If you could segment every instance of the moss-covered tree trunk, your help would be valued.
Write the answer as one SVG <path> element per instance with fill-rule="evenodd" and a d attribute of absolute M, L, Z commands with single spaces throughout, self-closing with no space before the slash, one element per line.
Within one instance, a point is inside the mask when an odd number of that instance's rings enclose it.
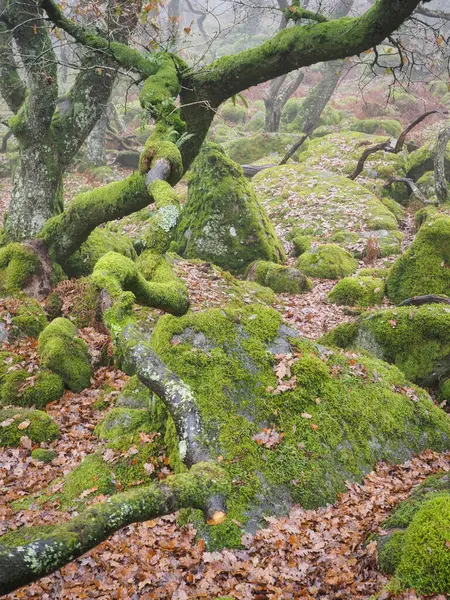
<path fill-rule="evenodd" d="M 4 228 L 8 239 L 14 241 L 32 237 L 38 234 L 49 219 L 62 211 L 62 177 L 63 173 L 59 166 L 57 157 L 50 143 L 33 143 L 26 147 L 22 146 L 20 151 L 19 164 L 14 176 L 14 185 L 11 198 L 11 202 L 5 222 Z"/>

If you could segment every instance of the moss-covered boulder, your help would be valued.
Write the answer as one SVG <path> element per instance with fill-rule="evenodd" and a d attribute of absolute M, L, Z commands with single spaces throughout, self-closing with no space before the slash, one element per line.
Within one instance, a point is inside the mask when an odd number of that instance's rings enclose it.
<path fill-rule="evenodd" d="M 356 327 L 350 332 L 345 324 L 324 336 L 324 343 L 335 343 L 343 347 L 361 348 L 386 361 L 394 364 L 405 373 L 407 378 L 422 385 L 433 386 L 446 379 L 450 374 L 450 307 L 442 304 L 431 304 L 418 307 L 401 307 L 370 312 L 362 315 Z M 349 335 L 343 336 L 345 329 Z"/>
<path fill-rule="evenodd" d="M 59 437 L 59 428 L 52 418 L 43 411 L 37 410 L 24 409 L 12 407 L 0 408 L 0 446 L 9 447 L 14 447 L 19 445 L 21 437 L 25 436 L 37 443 L 49 442 Z"/>
<path fill-rule="evenodd" d="M 336 279 L 350 275 L 355 272 L 358 267 L 358 263 L 348 251 L 335 244 L 314 245 L 309 251 L 302 254 L 299 258 L 296 265 L 300 271 L 309 276 L 314 277 L 328 279 Z"/>
<path fill-rule="evenodd" d="M 57 455 L 57 452 L 49 449 L 43 448 L 35 448 L 31 453 L 31 458 L 37 461 L 47 464 L 51 463 Z"/>
<path fill-rule="evenodd" d="M 284 240 L 291 237 L 293 231 L 329 241 L 335 233 L 344 232 L 357 233 L 377 231 L 397 231 L 398 225 L 396 217 L 376 196 L 365 187 L 347 178 L 329 171 L 313 170 L 300 165 L 284 165 L 260 171 L 253 179 L 252 183 L 258 197 L 264 206 L 280 237 Z M 349 249 L 353 242 L 349 241 Z"/>
<path fill-rule="evenodd" d="M 341 305 L 367 307 L 381 304 L 384 294 L 384 284 L 383 280 L 371 277 L 366 277 L 358 276 L 356 277 L 347 277 L 338 282 L 334 288 L 330 292 L 326 297 L 330 302 Z"/>
<path fill-rule="evenodd" d="M 280 315 L 272 309 L 252 305 L 240 310 L 215 309 L 178 318 L 167 315 L 159 319 L 150 341 L 159 356 L 191 388 L 197 400 L 205 433 L 204 439 L 213 457 L 218 457 L 232 479 L 232 490 L 228 500 L 228 520 L 206 533 L 210 547 L 240 546 L 242 531 L 256 531 L 265 516 L 286 513 L 294 502 L 310 508 L 334 501 L 347 480 L 356 481 L 373 468 L 377 460 L 401 462 L 425 447 L 446 449 L 450 442 L 450 419 L 441 409 L 435 406 L 426 392 L 412 386 L 398 369 L 374 358 L 362 356 L 357 359 L 302 339 L 282 323 Z M 415 398 L 410 397 L 409 389 L 415 389 Z"/>
<path fill-rule="evenodd" d="M 241 137 L 226 144 L 225 148 L 227 153 L 233 161 L 239 164 L 252 164 L 264 157 L 277 156 L 283 157 L 288 151 L 298 140 L 298 134 L 280 133 L 270 133 L 264 132 L 248 137 Z M 292 156 L 293 160 L 298 160 L 299 150 Z M 303 151 L 307 145 L 306 143 L 302 148 Z M 273 163 L 273 158 L 269 163 Z"/>
<path fill-rule="evenodd" d="M 122 389 L 115 403 L 116 408 L 117 407 L 136 409 L 149 409 L 152 401 L 152 395 L 148 388 L 142 384 L 136 376 L 132 376 Z"/>
<path fill-rule="evenodd" d="M 226 156 L 221 148 L 215 145 L 208 145 L 203 147 L 192 168 L 189 183 L 189 197 L 182 212 L 177 229 L 176 238 L 177 252 L 188 258 L 200 258 L 214 263 L 234 273 L 242 273 L 254 261 L 259 259 L 277 262 L 284 260 L 284 252 L 272 226 L 263 208 L 260 204 L 251 186 L 245 178 L 240 167 Z"/>
<path fill-rule="evenodd" d="M 413 296 L 429 294 L 439 294 L 450 295 L 450 216 L 438 214 L 434 217 L 429 217 L 421 227 L 412 245 L 394 264 L 387 280 L 387 295 L 391 301 L 397 304 Z"/>
<path fill-rule="evenodd" d="M 30 249 L 19 243 L 10 243 L 0 249 L 0 296 L 13 295 L 19 293 L 23 290 L 31 276 L 34 275 L 39 267 L 39 260 L 36 254 Z"/>
<path fill-rule="evenodd" d="M 111 251 L 119 253 L 132 259 L 136 259 L 136 253 L 130 238 L 107 229 L 96 228 L 82 245 L 69 259 L 64 266 L 65 271 L 69 277 L 76 277 L 85 276 L 91 274 L 97 261 L 105 254 Z"/>
<path fill-rule="evenodd" d="M 94 454 L 86 456 L 81 463 L 65 477 L 61 498 L 60 496 L 61 508 L 68 508 L 79 504 L 100 494 L 112 494 L 116 489 L 113 473 L 109 465 L 104 461 L 100 455 Z"/>
<path fill-rule="evenodd" d="M 420 594 L 450 594 L 450 552 L 448 547 L 450 536 L 450 475 L 446 473 L 427 478 L 412 494 L 406 501 L 402 502 L 383 525 L 384 535 L 377 538 L 379 567 L 383 572 L 394 576 L 394 585 L 398 591 L 413 588 Z"/>
<path fill-rule="evenodd" d="M 437 138 L 432 141 L 423 145 L 409 155 L 407 165 L 407 177 L 412 178 L 415 182 L 426 173 L 434 170 L 434 161 L 436 152 Z M 445 170 L 447 179 L 450 179 L 450 146 L 448 146 L 446 150 L 445 163 Z"/>
<path fill-rule="evenodd" d="M 392 119 L 368 119 L 364 120 L 356 120 L 350 125 L 349 129 L 360 132 L 372 134 L 393 136 L 394 138 L 398 138 L 403 129 L 401 123 Z"/>
<path fill-rule="evenodd" d="M 261 285 L 266 286 L 278 293 L 298 294 L 307 291 L 313 286 L 306 276 L 301 273 L 298 269 L 265 261 L 257 261 L 250 266 L 247 275 L 247 279 L 256 282 Z"/>
<path fill-rule="evenodd" d="M 220 110 L 220 116 L 224 118 L 228 122 L 237 124 L 238 123 L 242 123 L 246 120 L 247 114 L 247 109 L 244 107 L 235 105 L 231 103 L 226 103 Z"/>
<path fill-rule="evenodd" d="M 57 318 L 48 325 L 39 337 L 38 351 L 40 356 L 42 365 L 60 376 L 68 387 L 75 392 L 79 392 L 90 385 L 91 368 L 88 347 L 84 341 L 76 336 L 77 330 L 72 322 L 64 318 Z"/>
<path fill-rule="evenodd" d="M 55 373 L 44 370 L 40 370 L 36 373 L 31 374 L 27 371 L 23 369 L 18 369 L 7 372 L 0 381 L 0 401 L 2 405 L 29 406 L 34 406 L 39 409 L 45 408 L 45 406 L 61 397 L 64 391 L 64 383 L 61 377 Z"/>

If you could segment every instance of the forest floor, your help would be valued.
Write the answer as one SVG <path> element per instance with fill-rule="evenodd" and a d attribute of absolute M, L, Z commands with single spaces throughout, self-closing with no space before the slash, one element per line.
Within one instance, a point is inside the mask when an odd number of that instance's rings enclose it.
<path fill-rule="evenodd" d="M 360 485 L 351 483 L 335 504 L 313 510 L 293 507 L 289 515 L 282 518 L 267 518 L 267 528 L 243 539 L 243 549 L 208 553 L 192 525 L 178 526 L 176 515 L 126 527 L 102 544 L 54 574 L 6 596 L 10 600 L 22 598 L 43 600 L 96 598 L 101 600 L 168 599 L 178 600 L 211 599 L 226 594 L 240 600 L 256 600 L 296 598 L 328 600 L 345 598 L 357 600 L 368 599 L 377 594 L 378 600 L 393 598 L 412 600 L 420 597 L 412 591 L 397 595 L 383 590 L 389 580 L 377 570 L 375 544 L 367 540 L 372 533 L 379 532 L 383 522 L 401 500 L 428 475 L 443 470 L 450 471 L 450 453 L 441 455 L 427 451 L 402 465 L 379 464 Z M 57 452 L 57 458 L 46 466 L 30 457 L 31 446 L 25 435 L 19 448 L 3 450 L 0 461 L 0 533 L 25 525 L 40 525 L 66 519 L 73 515 L 58 510 L 58 503 L 48 503 L 44 511 L 32 504 L 28 509 L 13 512 L 9 504 L 43 489 L 72 470 L 88 454 L 102 446 L 92 432 L 104 414 L 98 403 L 111 404 L 128 377 L 114 367 L 100 367 L 93 375 L 90 388 L 77 395 L 67 390 L 62 398 L 46 408 L 61 428 L 61 437 L 47 446 Z M 356 318 L 342 307 L 326 303 L 325 297 L 335 282 L 316 280 L 313 290 L 301 295 L 278 294 L 275 306 L 289 323 L 307 338 L 317 338 L 340 323 Z M 215 270 L 195 262 L 183 261 L 176 266 L 177 272 L 188 284 L 193 311 L 226 304 L 228 289 Z M 109 340 L 104 331 L 86 327 L 81 333 L 93 353 L 99 353 Z M 37 357 L 36 340 L 22 340 L 13 349 L 24 357 L 24 366 L 32 371 Z M 70 194 L 94 187 L 88 175 L 69 175 L 67 186 Z M 402 226 L 407 246 L 414 236 L 412 215 L 408 214 Z M 170 474 L 165 455 L 158 458 L 158 478 L 163 479 Z M 0 212 L 5 209 L 11 186 L 7 181 L 0 189 Z M 102 500 L 93 487 L 87 494 L 91 504 Z M 65 311 L 70 315 L 70 288 L 69 284 Z M 387 266 L 385 258 L 368 266 Z M 57 491 L 58 482 L 48 489 L 49 495 Z M 437 595 L 435 600 L 445 600 L 444 596 Z"/>

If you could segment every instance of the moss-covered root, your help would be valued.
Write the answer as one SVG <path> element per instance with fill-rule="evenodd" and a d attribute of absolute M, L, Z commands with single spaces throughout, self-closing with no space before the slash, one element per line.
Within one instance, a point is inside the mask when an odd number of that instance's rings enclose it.
<path fill-rule="evenodd" d="M 257 261 L 250 266 L 247 275 L 247 279 L 258 283 L 269 288 L 278 293 L 284 293 L 297 294 L 307 291 L 312 288 L 312 283 L 298 269 L 282 265 L 267 261 Z"/>
<path fill-rule="evenodd" d="M 204 434 L 204 430 L 197 402 L 193 393 L 189 386 L 167 367 L 151 347 L 139 334 L 135 327 L 129 326 L 123 332 L 121 341 L 128 366 L 135 372 L 141 382 L 161 399 L 172 417 L 175 425 L 179 442 L 179 452 L 181 460 L 188 466 L 209 459 L 209 453 L 200 441 Z"/>
<path fill-rule="evenodd" d="M 219 466 L 209 463 L 199 463 L 191 468 L 188 472 L 170 477 L 161 482 L 113 496 L 103 503 L 92 506 L 67 523 L 43 528 L 28 528 L 3 536 L 0 540 L 0 594 L 6 594 L 43 576 L 48 575 L 102 542 L 119 529 L 131 523 L 144 521 L 175 512 L 183 508 L 193 508 L 203 510 L 208 524 L 219 524 L 226 518 L 225 500 L 229 492 L 228 478 Z"/>
<path fill-rule="evenodd" d="M 38 350 L 43 366 L 60 375 L 66 385 L 74 392 L 78 392 L 90 386 L 91 367 L 88 348 L 86 343 L 76 336 L 77 330 L 73 323 L 64 318 L 57 318 L 50 323 L 39 336 L 38 343 Z"/>
<path fill-rule="evenodd" d="M 189 304 L 187 289 L 183 282 L 176 277 L 167 261 L 161 256 L 151 251 L 146 251 L 140 257 L 137 264 L 128 258 L 113 252 L 107 253 L 96 264 L 93 274 L 93 281 L 100 289 L 104 289 L 114 301 L 118 301 L 123 296 L 123 292 L 132 292 L 139 303 L 164 310 L 175 315 L 182 315 L 187 311 Z"/>

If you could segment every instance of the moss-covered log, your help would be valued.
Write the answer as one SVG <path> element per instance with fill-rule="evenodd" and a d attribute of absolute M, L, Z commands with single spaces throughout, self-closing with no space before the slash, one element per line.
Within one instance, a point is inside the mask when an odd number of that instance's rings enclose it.
<path fill-rule="evenodd" d="M 227 495 L 229 486 L 228 479 L 220 467 L 211 463 L 200 463 L 193 466 L 188 472 L 171 477 L 161 482 L 112 496 L 103 503 L 92 506 L 67 523 L 35 528 L 26 528 L 7 534 L 0 539 L 0 594 L 5 594 L 14 590 L 56 570 L 97 545 L 121 528 L 132 523 L 145 521 L 174 512 L 183 508 L 195 508 L 203 511 L 208 522 L 212 524 L 223 522 L 226 514 L 224 499 Z"/>

